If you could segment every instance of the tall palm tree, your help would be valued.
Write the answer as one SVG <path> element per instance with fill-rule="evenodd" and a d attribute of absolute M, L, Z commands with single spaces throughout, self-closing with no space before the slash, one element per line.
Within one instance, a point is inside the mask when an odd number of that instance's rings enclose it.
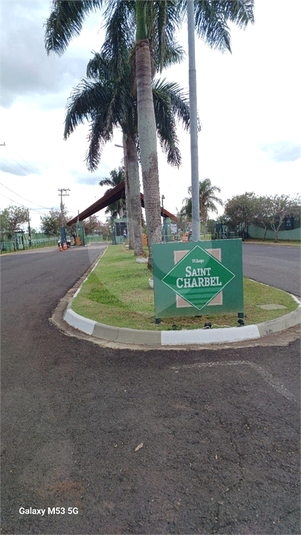
<path fill-rule="evenodd" d="M 160 196 L 155 113 L 153 100 L 152 83 L 154 72 L 161 69 L 169 63 L 179 60 L 182 56 L 180 47 L 174 41 L 173 36 L 175 28 L 179 25 L 177 0 L 150 1 L 141 0 L 120 2 L 119 0 L 111 0 L 110 5 L 106 12 L 106 16 L 108 20 L 107 31 L 110 37 L 107 41 L 113 58 L 115 58 L 116 67 L 121 66 L 118 52 L 120 49 L 119 40 L 127 42 L 132 35 L 133 29 L 136 29 L 135 60 L 137 103 L 138 134 L 141 153 L 141 163 L 145 210 L 149 249 L 149 267 L 152 268 L 152 244 L 161 242 Z"/>
<path fill-rule="evenodd" d="M 88 120 L 90 124 L 90 130 L 88 138 L 88 151 L 86 159 L 89 170 L 96 170 L 100 160 L 102 144 L 110 140 L 115 126 L 119 125 L 123 131 L 125 150 L 125 165 L 128 176 L 127 187 L 129 200 L 128 204 L 129 220 L 134 223 L 130 229 L 134 237 L 134 253 L 138 255 L 143 254 L 141 218 L 140 190 L 138 164 L 137 145 L 137 98 L 131 79 L 133 78 L 129 58 L 124 50 L 122 71 L 117 75 L 112 61 L 108 59 L 104 53 L 94 55 L 87 68 L 88 78 L 82 80 L 73 90 L 69 99 L 66 116 L 64 137 L 67 138 L 82 121 Z M 185 128 L 189 127 L 190 118 L 187 97 L 178 85 L 164 80 L 154 80 L 152 89 L 155 106 L 155 114 L 156 126 L 161 146 L 166 153 L 168 162 L 173 165 L 180 166 L 181 158 L 178 139 L 176 133 L 176 119 L 180 120 Z"/>
<path fill-rule="evenodd" d="M 152 244 L 161 241 L 160 197 L 156 140 L 156 124 L 152 97 L 151 82 L 153 77 L 151 55 L 151 39 L 155 39 L 157 50 L 161 55 L 160 63 L 163 67 L 165 46 L 168 41 L 172 41 L 172 31 L 179 21 L 176 15 L 178 0 L 135 1 L 127 0 L 120 2 L 116 0 L 52 0 L 52 12 L 46 22 L 45 45 L 47 52 L 53 51 L 62 54 L 72 38 L 80 33 L 84 19 L 87 14 L 100 8 L 105 4 L 109 6 L 108 12 L 111 18 L 113 12 L 122 8 L 123 12 L 123 32 L 125 26 L 129 26 L 127 19 L 132 21 L 134 12 L 136 31 L 136 66 L 137 88 L 138 128 L 141 155 L 141 162 L 143 183 L 145 198 L 146 221 L 148 229 L 149 255 L 149 267 L 152 267 Z"/>
<path fill-rule="evenodd" d="M 124 48 L 122 66 L 119 73 L 115 70 L 111 60 L 104 54 L 94 53 L 94 57 L 89 62 L 87 68 L 87 78 L 83 79 L 73 90 L 68 100 L 64 134 L 65 140 L 80 123 L 88 120 L 90 127 L 88 138 L 88 150 L 86 158 L 88 169 L 92 171 L 97 169 L 100 160 L 102 145 L 112 139 L 114 128 L 120 126 L 123 132 L 124 141 L 126 186 L 128 201 L 128 211 L 130 223 L 130 232 L 131 242 L 136 256 L 144 254 L 142 234 L 140 190 L 138 162 L 136 147 L 136 127 L 133 110 L 131 71 L 129 60 L 129 51 Z"/>
<path fill-rule="evenodd" d="M 137 93 L 138 129 L 141 152 L 141 162 L 143 185 L 144 191 L 148 193 L 145 199 L 146 220 L 149 248 L 149 267 L 152 268 L 152 245 L 161 241 L 160 195 L 158 161 L 156 137 L 156 123 L 152 91 L 152 71 L 151 48 L 150 40 L 154 32 L 154 28 L 157 26 L 156 42 L 158 43 L 162 66 L 164 62 L 164 53 L 166 49 L 166 25 L 170 25 L 175 30 L 177 19 L 169 16 L 169 8 L 176 7 L 176 2 L 169 2 L 169 7 L 167 1 L 151 2 L 137 0 L 136 5 L 136 41 L 135 50 Z"/>
<path fill-rule="evenodd" d="M 203 180 L 199 182 L 199 194 L 200 214 L 202 219 L 204 223 L 204 234 L 206 235 L 207 230 L 207 226 L 208 214 L 210 211 L 218 213 L 218 210 L 216 204 L 223 205 L 223 201 L 215 194 L 221 192 L 220 188 L 212 185 L 211 181 L 208 177 Z M 191 196 L 183 200 L 183 206 L 181 210 L 181 214 L 184 215 L 184 214 L 191 218 L 192 214 L 192 200 Z M 189 194 L 191 195 L 191 186 L 188 189 Z"/>

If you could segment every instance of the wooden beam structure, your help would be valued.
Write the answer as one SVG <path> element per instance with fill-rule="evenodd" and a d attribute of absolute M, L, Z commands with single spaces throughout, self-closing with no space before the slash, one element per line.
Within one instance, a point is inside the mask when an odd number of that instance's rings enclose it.
<path fill-rule="evenodd" d="M 93 215 L 121 198 L 125 198 L 125 183 L 123 180 L 120 184 L 113 188 L 109 191 L 101 198 L 86 209 L 77 216 L 66 223 L 69 226 L 75 225 L 78 220 L 82 221 Z M 166 210 L 165 208 L 161 207 L 161 216 L 168 217 L 173 221 L 177 222 L 178 218 L 174 215 Z M 141 202 L 141 206 L 144 207 L 144 195 L 140 192 Z"/>

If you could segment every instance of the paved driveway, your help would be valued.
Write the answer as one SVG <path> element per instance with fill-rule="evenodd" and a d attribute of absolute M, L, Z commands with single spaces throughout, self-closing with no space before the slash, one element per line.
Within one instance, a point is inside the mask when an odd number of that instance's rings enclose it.
<path fill-rule="evenodd" d="M 259 535 L 300 533 L 299 484 L 299 340 L 287 345 L 258 346 L 238 349 L 231 347 L 217 350 L 145 351 L 115 350 L 63 334 L 47 321 L 57 302 L 82 274 L 101 251 L 97 246 L 62 253 L 52 250 L 43 253 L 9 256 L 1 258 L 2 270 L 2 534 L 92 534 L 202 534 L 219 533 Z"/>

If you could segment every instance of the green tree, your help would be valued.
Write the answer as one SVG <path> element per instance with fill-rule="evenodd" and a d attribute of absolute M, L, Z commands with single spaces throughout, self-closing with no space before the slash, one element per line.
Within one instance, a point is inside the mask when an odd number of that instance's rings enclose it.
<path fill-rule="evenodd" d="M 107 218 L 105 222 L 106 223 L 100 222 L 100 233 L 103 237 L 104 240 L 108 240 L 111 239 L 111 224 L 109 219 Z"/>
<path fill-rule="evenodd" d="M 0 212 L 0 223 L 1 239 L 4 239 L 4 236 L 7 235 L 9 227 L 8 216 L 6 210 L 4 210 Z"/>
<path fill-rule="evenodd" d="M 22 206 L 18 207 L 18 206 L 11 205 L 6 208 L 1 212 L 0 217 L 1 233 L 6 234 L 8 239 L 14 239 L 16 231 L 21 230 L 20 226 L 24 223 L 28 222 L 28 209 Z"/>
<path fill-rule="evenodd" d="M 281 195 L 275 195 L 269 197 L 269 223 L 271 228 L 275 234 L 275 242 L 279 241 L 278 240 L 278 235 L 280 228 L 283 223 L 286 216 L 290 215 L 300 214 L 300 209 L 301 201 L 300 194 L 293 197 L 288 195 L 283 194 Z"/>
<path fill-rule="evenodd" d="M 244 194 L 235 196 L 226 202 L 225 206 L 225 210 L 224 214 L 228 224 L 233 228 L 242 233 L 242 236 L 244 236 L 244 232 L 247 228 L 247 227 L 253 223 L 256 212 L 256 198 L 253 192 L 249 193 L 247 192 Z"/>
<path fill-rule="evenodd" d="M 58 211 L 51 210 L 49 214 L 49 215 L 42 216 L 40 217 L 41 223 L 41 232 L 48 236 L 54 236 L 59 234 L 60 224 L 61 226 L 61 221 L 60 212 Z"/>
<path fill-rule="evenodd" d="M 87 220 L 83 221 L 84 230 L 86 235 L 101 234 L 102 232 L 102 228 L 101 223 L 95 215 L 91 215 Z"/>
<path fill-rule="evenodd" d="M 273 204 L 271 198 L 268 196 L 259 196 L 254 199 L 254 210 L 253 223 L 264 229 L 264 233 L 263 240 L 265 240 L 267 232 L 270 226 L 271 218 L 271 212 L 273 211 L 272 204 Z"/>
<path fill-rule="evenodd" d="M 204 233 L 206 237 L 207 228 L 208 212 L 218 212 L 216 204 L 223 205 L 223 201 L 215 193 L 220 193 L 221 189 L 217 186 L 213 186 L 209 178 L 205 178 L 204 180 L 200 181 L 199 186 L 199 194 L 200 214 L 202 219 L 204 223 Z M 190 218 L 192 217 L 192 207 L 191 188 L 189 186 L 188 191 L 191 196 L 183 200 L 183 206 L 180 213 L 185 214 Z"/>
<path fill-rule="evenodd" d="M 51 209 L 48 215 L 42 216 L 40 217 L 41 223 L 41 231 L 48 236 L 53 236 L 58 235 L 60 230 L 61 224 L 61 211 L 57 210 Z M 67 217 L 68 219 L 68 212 L 63 204 L 63 215 L 64 225 L 66 228 Z"/>

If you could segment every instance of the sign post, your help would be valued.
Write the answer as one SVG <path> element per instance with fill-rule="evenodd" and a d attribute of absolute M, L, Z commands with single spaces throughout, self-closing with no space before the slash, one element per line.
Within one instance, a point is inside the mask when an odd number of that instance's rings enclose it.
<path fill-rule="evenodd" d="M 236 240 L 228 240 L 159 244 L 153 245 L 153 257 L 155 312 L 156 321 L 163 317 L 211 315 L 235 312 L 242 318 L 244 314 L 242 261 L 242 241 Z"/>

